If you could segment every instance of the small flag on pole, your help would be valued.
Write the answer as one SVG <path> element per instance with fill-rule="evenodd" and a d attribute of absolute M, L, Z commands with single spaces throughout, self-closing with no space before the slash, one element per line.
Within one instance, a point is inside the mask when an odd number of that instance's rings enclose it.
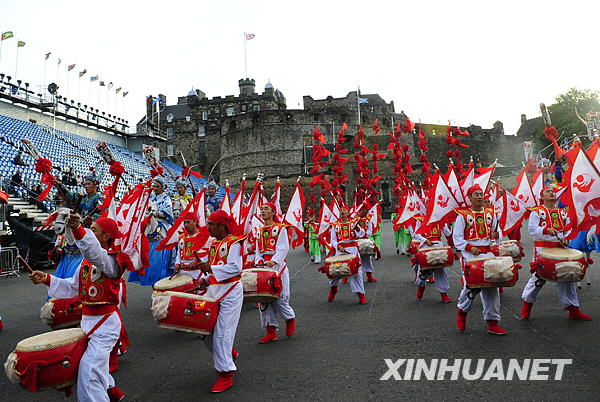
<path fill-rule="evenodd" d="M 13 37 L 14 36 L 12 31 L 7 31 L 2 33 L 1 38 L 2 41 Z"/>
<path fill-rule="evenodd" d="M 63 62 L 62 61 L 59 57 L 58 60 L 57 64 L 59 65 Z"/>
<path fill-rule="evenodd" d="M 99 84 L 99 86 L 106 86 L 104 81 L 100 81 Z"/>
<path fill-rule="evenodd" d="M 368 103 L 368 98 L 360 98 L 359 96 L 358 100 L 358 104 L 364 104 Z"/>
<path fill-rule="evenodd" d="M 244 34 L 245 36 L 245 40 L 250 40 L 255 38 L 255 34 L 253 33 L 246 33 Z"/>
<path fill-rule="evenodd" d="M 128 95 L 129 92 L 128 91 L 124 91 L 122 96 L 124 97 Z"/>
<path fill-rule="evenodd" d="M 20 39 L 17 43 L 17 47 L 24 47 L 26 43 L 24 41 L 20 41 Z"/>
<path fill-rule="evenodd" d="M 97 75 L 95 76 L 90 76 L 90 82 L 93 82 L 98 80 L 99 78 L 99 76 Z"/>
<path fill-rule="evenodd" d="M 79 72 L 79 76 L 80 78 L 86 74 L 87 73 L 87 69 L 83 69 L 85 70 Z"/>
<path fill-rule="evenodd" d="M 76 65 L 77 64 L 72 64 L 68 66 L 68 71 L 70 71 L 74 69 Z"/>
<path fill-rule="evenodd" d="M 48 60 L 51 54 L 51 52 L 49 52 L 45 54 L 45 60 Z"/>
<path fill-rule="evenodd" d="M 120 87 L 116 89 L 115 92 L 117 95 L 121 90 L 123 88 Z"/>

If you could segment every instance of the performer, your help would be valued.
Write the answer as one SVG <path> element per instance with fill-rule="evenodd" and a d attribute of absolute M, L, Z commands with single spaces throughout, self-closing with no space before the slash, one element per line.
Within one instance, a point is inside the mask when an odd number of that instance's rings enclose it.
<path fill-rule="evenodd" d="M 376 255 L 375 259 L 378 260 L 381 258 L 381 228 L 379 223 L 380 221 L 380 210 L 377 206 L 376 211 L 376 212 L 378 216 L 376 220 L 376 224 L 374 228 L 372 228 L 372 234 L 368 237 L 374 241 L 376 246 L 375 251 L 375 255 Z"/>
<path fill-rule="evenodd" d="M 65 188 L 60 182 L 57 181 L 53 182 L 62 189 L 60 190 L 66 195 L 67 205 L 73 208 L 77 206 L 76 212 L 83 217 L 83 223 L 84 227 L 90 227 L 92 222 L 96 220 L 101 215 L 102 211 L 99 207 L 103 202 L 102 194 L 98 190 L 99 180 L 93 170 L 89 175 L 85 177 L 84 182 L 85 193 L 82 195 L 71 191 Z"/>
<path fill-rule="evenodd" d="M 206 236 L 199 234 L 198 219 L 197 214 L 188 211 L 183 217 L 183 223 L 185 231 L 185 234 L 181 234 L 177 249 L 175 261 L 175 273 L 184 273 L 191 276 L 196 280 L 202 273 L 198 266 L 199 261 L 197 259 L 195 252 L 199 250 L 203 247 L 207 240 Z"/>
<path fill-rule="evenodd" d="M 79 365 L 77 387 L 78 401 L 118 401 L 124 398 L 123 392 L 115 386 L 114 378 L 109 374 L 109 356 L 123 332 L 122 322 L 118 306 L 120 301 L 121 279 L 124 271 L 133 264 L 127 255 L 118 251 L 113 245 L 119 234 L 117 223 L 110 218 L 99 218 L 92 224 L 91 229 L 85 229 L 81 224 L 80 215 L 72 214 L 68 222 L 68 236 L 73 236 L 85 259 L 72 278 L 62 279 L 36 270 L 29 276 L 34 284 L 45 283 L 49 288 L 49 294 L 56 298 L 70 298 L 78 295 L 83 305 L 83 313 L 80 328 L 87 334 L 91 332 L 88 345 Z"/>
<path fill-rule="evenodd" d="M 311 262 L 317 264 L 321 263 L 321 246 L 319 242 L 317 230 L 318 230 L 318 221 L 314 215 L 312 208 L 307 211 L 311 211 L 307 215 L 307 219 L 304 224 L 304 226 L 307 230 L 308 244 L 308 251 L 311 256 Z"/>
<path fill-rule="evenodd" d="M 364 235 L 359 238 L 364 239 L 370 238 L 373 241 L 373 226 L 370 220 L 367 215 L 370 208 L 366 205 L 358 211 L 359 218 L 358 219 L 358 224 L 364 232 Z M 374 269 L 371 255 L 360 254 L 361 262 L 362 267 L 366 274 L 367 278 L 367 282 L 378 282 L 373 276 Z"/>
<path fill-rule="evenodd" d="M 499 238 L 499 233 L 495 230 L 497 226 L 497 219 L 493 208 L 484 207 L 484 192 L 477 183 L 466 191 L 471 203 L 471 208 L 456 208 L 457 216 L 453 230 L 453 241 L 455 246 L 461 253 L 461 259 L 463 264 L 473 258 L 494 257 L 490 249 L 492 238 Z M 458 300 L 458 311 L 456 321 L 456 326 L 460 331 L 465 331 L 467 314 L 472 308 L 473 300 L 477 293 L 480 293 L 483 309 L 483 316 L 487 323 L 487 332 L 496 335 L 504 335 L 508 332 L 499 326 L 497 322 L 501 319 L 500 312 L 500 298 L 498 288 L 486 288 L 469 290 L 466 286 L 466 281 L 463 277 L 463 287 Z"/>
<path fill-rule="evenodd" d="M 205 201 L 208 214 L 212 213 L 220 209 L 220 205 L 222 200 L 218 198 L 216 194 L 217 186 L 215 182 L 211 181 L 207 187 L 207 192 L 206 201 Z"/>
<path fill-rule="evenodd" d="M 595 227 L 592 227 L 592 229 L 579 232 L 575 239 L 571 240 L 569 243 L 569 247 L 580 251 L 584 253 L 589 264 L 591 260 L 591 252 L 596 251 L 600 251 L 598 248 L 598 243 L 599 235 L 594 234 L 595 230 Z M 591 284 L 591 278 L 588 274 L 585 279 L 586 279 L 586 283 L 589 287 Z M 581 282 L 577 282 L 577 288 L 582 289 Z"/>
<path fill-rule="evenodd" d="M 222 210 L 218 210 L 208 217 L 208 229 L 213 239 L 209 248 L 208 256 L 201 258 L 200 269 L 205 273 L 199 281 L 199 287 L 203 289 L 208 288 L 207 297 L 219 300 L 219 313 L 216 325 L 212 334 L 204 339 L 204 344 L 213 355 L 215 369 L 219 374 L 219 378 L 210 391 L 214 393 L 222 392 L 233 386 L 233 374 L 236 369 L 234 362 L 239 354 L 233 347 L 238 324 L 243 302 L 243 288 L 240 282 L 242 266 L 242 249 L 244 236 L 240 236 L 240 230 L 232 217 Z"/>
<path fill-rule="evenodd" d="M 417 261 L 416 255 L 412 260 L 414 262 L 413 269 L 416 273 L 415 285 L 417 286 L 417 293 L 416 297 L 419 301 L 423 298 L 426 284 L 428 279 L 432 276 L 435 278 L 435 287 L 440 293 L 441 301 L 445 303 L 450 303 L 451 301 L 447 294 L 449 287 L 449 283 L 447 273 L 445 268 L 439 268 L 422 271 Z M 435 224 L 428 227 L 425 233 L 417 233 L 425 217 L 416 214 L 415 219 L 416 222 L 413 239 L 420 242 L 419 247 L 425 246 L 430 247 L 439 247 L 444 245 L 442 240 L 441 235 L 450 236 L 452 231 L 445 225 L 440 229 L 440 224 Z"/>
<path fill-rule="evenodd" d="M 157 251 L 156 249 L 161 240 L 162 240 L 173 223 L 172 203 L 170 198 L 164 191 L 165 183 L 163 178 L 158 176 L 153 179 L 152 184 L 153 192 L 150 197 L 151 212 L 152 216 L 151 218 L 150 229 L 147 229 L 147 237 L 150 245 L 149 258 L 150 265 L 147 270 L 146 274 L 141 276 L 136 271 L 129 273 L 128 282 L 138 282 L 143 286 L 152 285 L 161 279 L 171 275 L 173 273 L 171 267 L 171 250 L 166 250 Z"/>
<path fill-rule="evenodd" d="M 55 272 L 54 275 L 59 278 L 69 278 L 73 276 L 83 260 L 83 255 L 74 242 L 69 242 L 64 234 L 62 234 L 57 236 L 54 249 L 52 254 L 60 255 L 60 260 Z"/>
<path fill-rule="evenodd" d="M 286 258 L 289 248 L 289 238 L 287 224 L 279 223 L 276 214 L 276 207 L 272 202 L 268 202 L 261 207 L 261 216 L 265 225 L 259 231 L 259 235 L 256 244 L 255 264 L 265 264 L 269 268 L 278 271 L 282 285 L 281 297 L 276 301 L 271 303 L 267 303 L 266 309 L 261 313 L 261 324 L 266 330 L 266 335 L 259 339 L 259 343 L 268 343 L 278 339 L 277 332 L 279 325 L 277 319 L 277 314 L 286 321 L 286 336 L 289 337 L 293 335 L 295 331 L 295 313 L 289 303 L 290 297 L 289 270 L 287 269 Z"/>
<path fill-rule="evenodd" d="M 177 194 L 173 196 L 173 214 L 175 219 L 178 217 L 180 213 L 184 211 L 187 206 L 192 200 L 192 196 L 186 193 L 186 186 L 184 182 L 179 180 L 175 183 L 175 187 L 177 192 Z"/>
<path fill-rule="evenodd" d="M 331 238 L 330 243 L 335 251 L 335 255 L 346 254 L 351 254 L 360 257 L 358 249 L 357 239 L 365 235 L 364 231 L 358 224 L 358 220 L 351 220 L 348 207 L 344 206 L 340 208 L 340 215 L 339 220 L 331 224 L 330 229 L 330 234 Z M 349 278 L 350 290 L 357 295 L 360 304 L 367 304 L 362 273 L 362 266 L 360 266 L 357 274 Z M 337 293 L 339 280 L 329 280 L 330 292 L 328 298 L 329 303 L 333 301 Z"/>
<path fill-rule="evenodd" d="M 543 206 L 528 208 L 531 212 L 528 224 L 529 233 L 534 237 L 534 262 L 537 258 L 542 247 L 565 247 L 563 243 L 565 225 L 568 223 L 564 209 L 557 206 L 557 197 L 553 187 L 544 187 L 540 195 Z M 563 283 L 557 282 L 556 286 L 560 302 L 569 312 L 568 319 L 585 320 L 592 320 L 591 316 L 585 314 L 578 309 L 580 305 L 575 282 Z M 528 319 L 538 294 L 546 281 L 533 274 L 527 283 L 522 293 L 523 304 L 521 313 L 522 319 Z"/>

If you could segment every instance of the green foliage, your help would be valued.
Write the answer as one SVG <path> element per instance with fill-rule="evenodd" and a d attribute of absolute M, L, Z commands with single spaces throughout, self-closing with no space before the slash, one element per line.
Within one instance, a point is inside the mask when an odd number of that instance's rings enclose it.
<path fill-rule="evenodd" d="M 554 104 L 547 106 L 551 117 L 552 125 L 557 129 L 560 136 L 559 143 L 565 138 L 571 139 L 573 134 L 577 134 L 584 144 L 588 144 L 587 133 L 586 127 L 578 118 L 575 112 L 576 107 L 579 114 L 585 119 L 585 113 L 593 111 L 600 112 L 600 92 L 586 89 L 571 88 L 566 92 L 557 96 Z M 539 150 L 549 145 L 550 141 L 545 138 L 543 131 L 545 127 L 543 121 L 537 128 L 534 134 L 535 148 Z M 551 148 L 547 148 L 544 154 L 549 154 Z"/>

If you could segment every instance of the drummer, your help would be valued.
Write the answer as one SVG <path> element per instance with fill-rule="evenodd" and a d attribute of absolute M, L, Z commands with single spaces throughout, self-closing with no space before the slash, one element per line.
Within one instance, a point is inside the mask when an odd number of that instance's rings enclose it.
<path fill-rule="evenodd" d="M 261 216 L 265 225 L 259 231 L 259 235 L 256 243 L 255 264 L 264 264 L 267 268 L 275 270 L 279 273 L 281 280 L 282 288 L 281 297 L 274 302 L 268 303 L 265 309 L 260 316 L 262 325 L 266 330 L 266 335 L 259 339 L 259 343 L 269 343 L 278 339 L 277 332 L 279 325 L 277 320 L 277 316 L 281 317 L 285 320 L 286 326 L 286 336 L 289 337 L 293 335 L 295 331 L 295 312 L 289 303 L 290 297 L 289 270 L 287 269 L 286 258 L 290 248 L 289 244 L 288 225 L 278 222 L 276 214 L 276 206 L 271 202 L 267 202 L 261 208 Z"/>
<path fill-rule="evenodd" d="M 335 251 L 335 255 L 350 254 L 360 258 L 357 241 L 357 239 L 362 238 L 365 234 L 363 230 L 355 219 L 350 219 L 349 207 L 343 206 L 340 209 L 340 215 L 339 220 L 331 224 L 329 231 L 331 239 L 330 243 Z M 362 273 L 362 267 L 359 263 L 359 267 L 357 275 L 350 277 L 348 281 L 350 286 L 351 291 L 357 295 L 360 304 L 368 304 L 365 294 L 364 283 Z M 328 298 L 329 303 L 333 301 L 337 293 L 339 280 L 335 279 L 329 281 L 330 291 Z"/>
<path fill-rule="evenodd" d="M 218 210 L 210 215 L 208 219 L 208 230 L 213 239 L 209 247 L 208 255 L 202 258 L 199 267 L 204 273 L 197 284 L 202 289 L 208 288 L 207 297 L 215 299 L 219 302 L 219 313 L 216 325 L 212 334 L 204 339 L 204 343 L 208 350 L 212 352 L 214 361 L 214 367 L 220 376 L 210 391 L 214 393 L 224 392 L 233 385 L 233 374 L 236 369 L 234 362 L 239 354 L 233 347 L 243 302 L 243 288 L 240 282 L 242 267 L 242 250 L 244 237 L 240 235 L 241 231 L 233 218 L 223 210 Z"/>
<path fill-rule="evenodd" d="M 109 218 L 99 218 L 92 224 L 91 229 L 85 229 L 81 224 L 81 217 L 76 214 L 71 214 L 68 221 L 68 234 L 73 236 L 85 259 L 72 278 L 61 279 L 37 270 L 28 275 L 34 284 L 45 283 L 49 288 L 49 296 L 56 298 L 69 298 L 79 295 L 83 308 L 81 328 L 87 334 L 93 331 L 89 338 L 86 351 L 81 360 L 78 371 L 77 394 L 79 401 L 118 401 L 124 398 L 123 392 L 115 386 L 114 378 L 109 374 L 109 356 L 119 339 L 123 329 L 119 308 L 121 284 L 120 280 L 125 270 L 134 266 L 128 256 L 113 247 L 114 241 L 120 236 L 116 222 Z"/>
<path fill-rule="evenodd" d="M 467 190 L 467 196 L 471 202 L 471 207 L 455 209 L 457 216 L 453 230 L 453 239 L 456 249 L 461 252 L 462 265 L 473 258 L 494 257 L 491 251 L 492 239 L 499 239 L 499 234 L 497 230 L 497 220 L 493 208 L 484 206 L 484 193 L 480 185 L 476 184 Z M 501 319 L 500 312 L 500 298 L 498 288 L 468 289 L 466 285 L 466 281 L 463 277 L 463 287 L 458 300 L 458 309 L 456 321 L 456 327 L 463 332 L 466 328 L 467 313 L 471 310 L 474 298 L 479 292 L 483 307 L 483 316 L 487 323 L 487 332 L 496 335 L 504 335 L 508 332 L 499 326 L 497 322 Z"/>
<path fill-rule="evenodd" d="M 186 212 L 183 218 L 183 225 L 186 232 L 180 236 L 175 261 L 175 273 L 183 273 L 189 275 L 195 280 L 203 273 L 198 266 L 199 261 L 196 253 L 204 246 L 208 239 L 207 234 L 199 231 L 199 221 L 197 215 L 192 212 Z"/>
<path fill-rule="evenodd" d="M 372 239 L 373 231 L 373 226 L 371 220 L 368 216 L 368 214 L 370 207 L 365 204 L 358 212 L 359 217 L 358 224 L 364 232 L 364 234 L 360 239 L 370 239 L 376 242 Z M 374 269 L 373 265 L 372 256 L 369 254 L 360 254 L 361 262 L 364 271 L 365 271 L 367 278 L 367 282 L 378 282 L 373 276 Z"/>
<path fill-rule="evenodd" d="M 100 206 L 103 202 L 103 195 L 97 190 L 100 183 L 100 181 L 93 170 L 89 175 L 84 178 L 84 184 L 85 194 L 80 194 L 66 189 L 62 183 L 55 181 L 54 185 L 59 187 L 66 197 L 67 205 L 72 206 L 77 206 L 77 213 L 83 216 L 83 225 L 87 228 L 91 226 L 92 222 L 96 220 L 102 213 Z"/>
<path fill-rule="evenodd" d="M 538 257 L 541 249 L 546 247 L 559 248 L 565 248 L 564 229 L 568 222 L 565 210 L 557 206 L 557 197 L 553 187 L 544 187 L 540 196 L 542 205 L 528 209 L 531 211 L 528 224 L 529 233 L 534 237 L 534 262 Z M 569 313 L 567 318 L 578 320 L 591 321 L 592 317 L 579 310 L 580 303 L 578 299 L 576 282 L 569 282 L 565 283 L 557 282 L 556 287 L 560 302 Z M 523 302 L 521 314 L 522 319 L 529 319 L 532 307 L 536 300 L 538 294 L 546 281 L 540 278 L 534 273 L 525 286 L 522 296 Z"/>
<path fill-rule="evenodd" d="M 416 297 L 419 301 L 423 298 L 426 284 L 428 279 L 432 276 L 435 278 L 435 287 L 440 293 L 441 301 L 445 303 L 450 303 L 451 301 L 447 294 L 449 287 L 449 283 L 447 273 L 445 268 L 438 268 L 422 271 L 415 254 L 411 259 L 413 263 L 413 269 L 416 273 L 415 285 L 417 286 L 417 293 Z M 414 233 L 412 238 L 420 243 L 419 247 L 425 246 L 428 247 L 439 247 L 444 246 L 441 235 L 451 236 L 452 232 L 445 224 L 441 230 L 440 225 L 436 223 L 427 227 L 423 233 L 419 233 L 424 217 L 420 215 L 415 215 L 415 222 Z"/>

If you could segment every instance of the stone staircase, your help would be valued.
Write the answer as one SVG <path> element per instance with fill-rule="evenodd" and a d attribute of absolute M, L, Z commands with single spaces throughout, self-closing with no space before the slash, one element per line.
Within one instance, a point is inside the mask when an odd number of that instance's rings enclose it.
<path fill-rule="evenodd" d="M 44 221 L 48 218 L 49 214 L 42 211 L 34 205 L 30 204 L 27 200 L 17 197 L 10 196 L 7 203 L 8 209 L 7 213 L 13 214 L 18 213 L 20 218 L 25 219 L 32 219 L 32 226 L 34 227 L 43 225 Z"/>

